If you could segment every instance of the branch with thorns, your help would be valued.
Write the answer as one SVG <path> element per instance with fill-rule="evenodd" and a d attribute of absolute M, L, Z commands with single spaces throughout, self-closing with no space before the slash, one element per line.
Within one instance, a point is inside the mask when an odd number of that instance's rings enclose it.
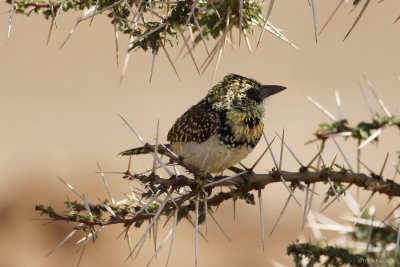
<path fill-rule="evenodd" d="M 124 76 L 129 60 L 129 53 L 134 49 L 151 50 L 153 57 L 150 80 L 154 69 L 155 57 L 161 48 L 165 53 L 176 75 L 180 79 L 176 68 L 173 63 L 165 47 L 167 43 L 172 46 L 178 44 L 178 33 L 182 39 L 198 73 L 200 74 L 205 71 L 213 60 L 217 57 L 216 70 L 222 53 L 227 42 L 232 44 L 232 28 L 236 27 L 240 30 L 239 46 L 243 35 L 250 52 L 251 47 L 248 35 L 252 34 L 255 28 L 266 30 L 281 40 L 295 47 L 280 31 L 268 21 L 269 15 L 264 18 L 262 7 L 264 2 L 251 0 L 217 1 L 182 0 L 178 1 L 123 0 L 90 0 L 86 1 L 76 0 L 46 1 L 16 0 L 5 0 L 11 5 L 10 10 L 8 38 L 10 35 L 14 13 L 28 15 L 34 13 L 43 15 L 47 19 L 52 19 L 48 37 L 49 42 L 53 27 L 60 13 L 72 10 L 79 10 L 84 11 L 60 47 L 63 47 L 75 31 L 80 23 L 89 19 L 91 24 L 95 16 L 105 14 L 110 18 L 115 30 L 116 56 L 118 65 L 118 31 L 130 36 L 122 72 L 121 81 Z M 192 50 L 202 42 L 207 52 L 207 57 L 200 68 L 193 55 Z M 215 46 L 210 52 L 206 43 L 211 39 L 218 40 Z M 274 6 L 272 0 L 269 10 Z"/>
<path fill-rule="evenodd" d="M 23 14 L 28 16 L 33 13 L 42 15 L 47 19 L 51 20 L 47 40 L 49 42 L 54 27 L 59 16 L 62 12 L 77 11 L 82 11 L 82 14 L 61 45 L 61 49 L 73 34 L 78 26 L 85 20 L 90 20 L 90 25 L 96 16 L 105 14 L 109 17 L 114 28 L 116 61 L 119 65 L 119 38 L 118 32 L 129 35 L 125 58 L 122 71 L 121 82 L 124 78 L 130 58 L 130 52 L 134 49 L 150 50 L 153 56 L 151 65 L 150 82 L 153 75 L 156 55 L 162 50 L 166 55 L 171 66 L 178 79 L 180 79 L 178 72 L 165 45 L 178 45 L 179 38 L 183 40 L 182 52 L 185 48 L 199 75 L 205 72 L 214 60 L 215 62 L 213 74 L 214 78 L 227 42 L 234 47 L 232 29 L 237 28 L 239 32 L 238 44 L 240 48 L 243 38 L 249 51 L 252 52 L 252 47 L 249 36 L 253 34 L 255 29 L 261 30 L 256 46 L 258 47 L 265 31 L 271 34 L 292 47 L 298 49 L 281 31 L 269 21 L 275 2 L 273 0 L 267 5 L 263 1 L 247 0 L 221 1 L 188 0 L 168 1 L 134 0 L 61 0 L 53 1 L 41 0 L 37 1 L 29 0 L 5 0 L 10 5 L 9 16 L 8 39 L 10 36 L 14 14 Z M 312 10 L 312 15 L 316 43 L 319 36 L 343 4 L 345 0 L 340 0 L 338 5 L 318 32 L 316 0 L 308 1 Z M 352 3 L 355 10 L 362 2 L 365 3 L 344 39 L 351 33 L 369 5 L 371 0 L 357 0 Z M 208 55 L 202 64 L 198 63 L 193 54 L 194 48 L 201 42 Z M 210 51 L 207 45 L 210 39 L 218 40 Z M 268 6 L 265 11 L 263 6 Z"/>
<path fill-rule="evenodd" d="M 355 139 L 360 142 L 363 140 L 369 140 L 369 142 L 375 140 L 377 141 L 378 139 L 375 132 L 381 133 L 384 128 L 392 126 L 397 126 L 400 130 L 400 118 L 392 116 L 393 117 L 387 117 L 385 116 L 381 117 L 377 116 L 376 118 L 373 118 L 371 122 L 361 122 L 357 125 L 353 127 L 349 126 L 347 118 L 345 119 L 331 123 L 324 123 L 319 125 L 319 129 L 315 132 L 315 136 L 320 140 L 324 140 L 334 136 L 341 135 L 345 137 L 351 137 Z"/>
<path fill-rule="evenodd" d="M 352 138 L 358 141 L 358 151 L 371 142 L 378 141 L 378 138 L 386 128 L 396 126 L 400 130 L 400 118 L 393 115 L 386 106 L 381 98 L 376 91 L 371 82 L 364 75 L 364 79 L 368 86 L 376 101 L 379 105 L 383 112 L 383 116 L 373 109 L 370 99 L 369 99 L 360 82 L 359 86 L 371 115 L 371 122 L 366 122 L 364 121 L 360 122 L 354 127 L 349 126 L 348 121 L 344 116 L 341 104 L 340 94 L 335 90 L 336 104 L 339 116 L 339 120 L 330 112 L 319 103 L 311 97 L 307 96 L 308 100 L 314 104 L 322 113 L 332 121 L 332 123 L 323 123 L 319 125 L 319 129 L 316 130 L 315 135 L 317 139 L 324 141 L 330 138 L 333 138 L 337 136 L 342 136 L 346 138 Z M 316 141 L 313 140 L 308 142 L 310 143 Z"/>
<path fill-rule="evenodd" d="M 56 212 L 53 208 L 38 204 L 35 209 L 47 215 L 52 219 L 81 223 L 90 227 L 97 225 L 102 226 L 114 224 L 122 224 L 126 225 L 141 222 L 152 218 L 159 208 L 160 201 L 152 198 L 164 195 L 169 199 L 160 214 L 168 216 L 177 210 L 181 217 L 188 216 L 188 212 L 195 210 L 193 198 L 199 195 L 206 202 L 209 208 L 218 206 L 225 201 L 231 199 L 244 199 L 248 203 L 255 204 L 251 191 L 262 189 L 269 184 L 281 182 L 280 175 L 289 183 L 292 190 L 298 188 L 304 192 L 305 188 L 302 183 L 311 184 L 323 182 L 328 184 L 328 178 L 337 186 L 343 183 L 354 184 L 367 190 L 384 194 L 390 197 L 400 197 L 400 184 L 384 179 L 373 174 L 369 175 L 352 173 L 344 169 L 340 171 L 331 171 L 327 168 L 317 172 L 311 172 L 303 168 L 299 172 L 273 171 L 267 174 L 256 174 L 243 171 L 239 175 L 212 177 L 215 181 L 209 181 L 204 184 L 200 181 L 183 175 L 161 178 L 157 175 L 140 175 L 125 173 L 124 178 L 138 181 L 149 189 L 141 194 L 141 198 L 151 200 L 143 207 L 140 201 L 136 206 L 133 196 L 129 201 L 118 204 L 111 204 L 109 199 L 95 205 L 90 203 L 85 204 L 74 201 L 65 201 L 67 212 L 63 213 Z M 229 188 L 229 192 L 220 192 L 213 195 L 211 188 L 216 186 Z M 186 187 L 191 188 L 185 194 L 178 192 Z M 107 220 L 103 216 L 110 212 L 110 216 Z M 171 199 L 173 193 L 178 195 Z M 332 196 L 333 192 L 326 193 Z M 86 213 L 90 210 L 90 214 Z"/>

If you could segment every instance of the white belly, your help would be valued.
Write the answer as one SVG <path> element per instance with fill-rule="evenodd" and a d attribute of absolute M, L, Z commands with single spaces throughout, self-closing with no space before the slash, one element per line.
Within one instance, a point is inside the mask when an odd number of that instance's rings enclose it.
<path fill-rule="evenodd" d="M 220 143 L 216 136 L 214 136 L 201 144 L 194 142 L 183 142 L 181 143 L 177 142 L 171 144 L 171 150 L 175 153 L 184 158 L 185 163 L 190 165 L 202 171 L 213 173 L 218 173 L 238 163 L 252 151 L 252 147 L 232 148 L 228 149 L 225 145 Z"/>

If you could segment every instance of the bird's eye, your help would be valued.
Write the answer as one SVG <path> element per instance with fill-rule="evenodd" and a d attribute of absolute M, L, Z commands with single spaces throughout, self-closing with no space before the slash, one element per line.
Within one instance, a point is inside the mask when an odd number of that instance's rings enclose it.
<path fill-rule="evenodd" d="M 232 102 L 232 106 L 237 107 L 242 105 L 242 99 L 237 97 L 238 98 L 235 98 Z"/>
<path fill-rule="evenodd" d="M 247 98 L 248 97 L 258 102 L 262 102 L 263 101 L 263 97 L 260 94 L 260 90 L 255 88 L 251 88 L 246 91 Z"/>

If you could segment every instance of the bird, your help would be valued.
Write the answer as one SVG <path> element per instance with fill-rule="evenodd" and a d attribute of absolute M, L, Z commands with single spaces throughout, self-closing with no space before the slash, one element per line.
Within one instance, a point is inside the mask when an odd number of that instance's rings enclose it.
<path fill-rule="evenodd" d="M 170 143 L 165 146 L 181 158 L 185 164 L 199 171 L 207 173 L 220 173 L 238 163 L 248 155 L 255 147 L 263 134 L 265 109 L 263 103 L 265 99 L 286 89 L 286 87 L 279 85 L 264 85 L 254 79 L 231 73 L 226 75 L 222 80 L 211 88 L 205 97 L 196 104 L 192 106 L 180 117 L 176 121 L 168 132 L 167 139 Z M 120 155 L 136 155 L 150 152 L 142 146 L 121 152 Z"/>

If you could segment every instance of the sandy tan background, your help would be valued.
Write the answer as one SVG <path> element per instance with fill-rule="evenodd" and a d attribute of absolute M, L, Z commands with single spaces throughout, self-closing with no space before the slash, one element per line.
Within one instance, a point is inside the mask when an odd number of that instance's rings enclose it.
<path fill-rule="evenodd" d="M 31 220 L 40 217 L 33 210 L 35 203 L 59 203 L 74 195 L 56 177 L 61 176 L 93 200 L 107 197 L 100 178 L 95 172 L 97 160 L 106 171 L 123 171 L 127 165 L 127 159 L 116 156 L 119 151 L 140 144 L 117 115 L 121 114 L 149 141 L 155 136 L 156 120 L 160 119 L 160 132 L 163 142 L 170 126 L 179 115 L 205 95 L 211 84 L 211 69 L 199 78 L 190 59 L 178 60 L 176 64 L 183 81 L 178 82 L 163 53 L 157 60 L 152 84 L 149 84 L 151 57 L 140 52 L 133 54 L 124 83 L 118 84 L 121 67 L 116 67 L 114 48 L 113 29 L 106 18 L 97 17 L 90 29 L 87 23 L 82 24 L 64 48 L 59 50 L 60 45 L 73 25 L 78 14 L 63 14 L 48 46 L 46 40 L 49 23 L 40 17 L 27 18 L 15 16 L 10 41 L 6 44 L 8 14 L 1 14 L 0 22 L 0 266 L 75 266 L 79 254 L 71 242 L 49 257 L 44 256 L 69 232 L 71 225 L 56 223 L 43 226 L 44 221 Z M 286 85 L 289 89 L 267 102 L 267 132 L 271 135 L 285 127 L 287 140 L 304 161 L 308 161 L 316 150 L 315 146 L 304 146 L 304 142 L 312 138 L 312 132 L 319 123 L 327 120 L 306 100 L 305 95 L 311 95 L 336 114 L 333 90 L 340 90 L 345 113 L 352 122 L 369 119 L 369 114 L 356 82 L 365 74 L 374 84 L 389 108 L 397 115 L 399 111 L 400 83 L 395 74 L 400 74 L 400 23 L 392 24 L 400 11 L 397 1 L 386 1 L 380 4 L 373 3 L 347 41 L 341 42 L 356 14 L 348 14 L 350 8 L 342 9 L 316 45 L 313 36 L 311 10 L 305 1 L 287 1 L 277 1 L 271 19 L 301 50 L 297 51 L 267 33 L 259 48 L 250 55 L 245 47 L 234 51 L 228 47 L 222 59 L 216 80 L 231 72 L 247 75 L 266 83 Z M 301 235 L 302 210 L 292 203 L 275 233 L 267 237 L 266 249 L 263 253 L 259 237 L 258 208 L 238 204 L 237 219 L 233 222 L 231 202 L 220 207 L 217 215 L 232 239 L 232 243 L 227 242 L 214 225 L 210 222 L 209 245 L 201 241 L 199 266 L 270 266 L 272 259 L 290 265 L 285 247 Z M 147 245 L 135 262 L 125 260 L 128 254 L 127 242 L 122 238 L 116 239 L 122 228 L 114 227 L 102 232 L 95 244 L 88 247 L 81 266 L 144 266 L 152 253 L 151 245 Z M 194 266 L 194 229 L 185 222 L 180 225 L 173 255 L 169 266 Z M 394 129 L 384 133 L 385 140 L 378 147 L 373 145 L 366 148 L 364 161 L 378 171 L 387 150 L 393 154 L 398 145 L 398 131 Z M 288 194 L 282 185 L 273 185 L 265 190 L 266 233 L 269 232 Z M 117 175 L 107 175 L 114 195 L 119 200 L 128 190 L 129 184 Z M 336 4 L 318 3 L 318 19 L 320 26 Z M 347 211 L 342 202 L 326 213 L 334 218 Z M 267 156 L 257 171 L 264 171 L 272 167 L 271 159 Z M 151 266 L 165 266 L 166 249 Z M 286 153 L 285 170 L 298 168 Z M 330 161 L 338 151 L 330 145 L 325 157 Z M 148 158 L 139 158 L 134 167 L 140 169 L 149 162 Z M 266 147 L 262 143 L 246 162 L 250 162 Z M 354 154 L 355 143 L 345 145 L 350 157 Z M 196 55 L 199 61 L 205 57 L 200 46 Z M 376 199 L 375 203 L 386 205 L 386 197 Z M 127 45 L 124 37 L 119 48 L 122 52 Z M 142 232 L 137 229 L 132 235 L 135 241 Z M 0 10 L 6 11 L 9 6 L 1 2 Z M 368 195 L 362 194 L 360 203 L 364 203 Z M 390 178 L 394 172 L 391 167 L 386 173 Z M 175 55 L 179 49 L 171 48 L 170 53 Z M 320 197 L 315 203 L 316 209 L 321 201 Z M 306 230 L 302 235 L 312 237 Z M 377 209 L 384 214 L 385 209 Z"/>

